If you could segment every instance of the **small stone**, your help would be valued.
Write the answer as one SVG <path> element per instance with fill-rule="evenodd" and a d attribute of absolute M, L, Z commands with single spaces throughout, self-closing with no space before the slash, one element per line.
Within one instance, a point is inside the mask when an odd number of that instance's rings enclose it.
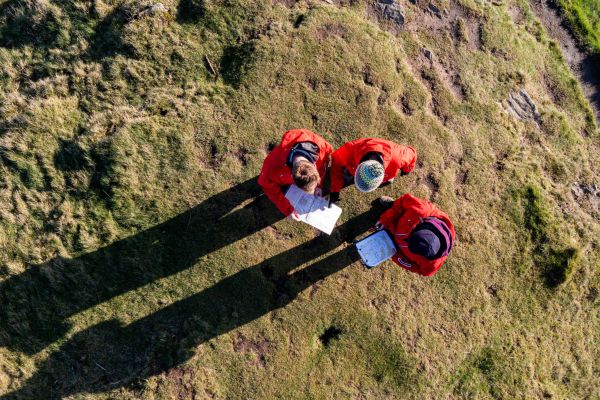
<path fill-rule="evenodd" d="M 571 188 L 573 194 L 575 198 L 579 198 L 583 196 L 584 194 L 584 192 L 580 185 L 576 181 Z"/>
<path fill-rule="evenodd" d="M 433 61 L 433 53 L 428 49 L 424 48 L 423 51 L 424 56 L 430 61 Z"/>
<path fill-rule="evenodd" d="M 400 27 L 404 26 L 405 17 L 401 6 L 393 0 L 377 0 L 376 7 L 382 17 L 393 22 Z"/>
<path fill-rule="evenodd" d="M 154 16 L 159 15 L 157 14 L 165 13 L 169 12 L 169 9 L 162 3 L 156 3 L 151 5 L 150 5 L 138 13 L 137 17 Z"/>
<path fill-rule="evenodd" d="M 435 5 L 431 3 L 429 3 L 428 8 L 429 11 L 433 14 L 440 18 L 442 17 L 441 12 L 441 10 Z"/>

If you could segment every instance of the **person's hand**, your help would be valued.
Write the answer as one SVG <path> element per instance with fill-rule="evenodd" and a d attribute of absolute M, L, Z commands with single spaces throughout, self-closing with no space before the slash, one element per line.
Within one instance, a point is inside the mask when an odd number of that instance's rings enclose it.
<path fill-rule="evenodd" d="M 377 231 L 382 230 L 384 228 L 382 223 L 379 221 L 369 230 L 374 232 Z"/>
<path fill-rule="evenodd" d="M 289 219 L 296 221 L 301 221 L 300 216 L 295 210 L 288 216 L 288 220 Z"/>
<path fill-rule="evenodd" d="M 322 195 L 322 189 L 318 187 L 314 190 L 314 195 L 318 197 L 321 197 Z"/>
<path fill-rule="evenodd" d="M 340 197 L 339 192 L 333 192 L 329 194 L 329 207 L 330 207 L 334 204 L 339 202 Z"/>

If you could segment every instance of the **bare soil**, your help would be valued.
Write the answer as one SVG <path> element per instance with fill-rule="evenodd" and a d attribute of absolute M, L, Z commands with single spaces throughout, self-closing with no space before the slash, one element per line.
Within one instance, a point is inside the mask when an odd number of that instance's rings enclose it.
<path fill-rule="evenodd" d="M 566 26 L 557 9 L 547 0 L 531 0 L 530 3 L 533 10 L 542 22 L 551 37 L 557 41 L 561 46 L 564 55 L 571 69 L 580 82 L 584 93 L 590 102 L 598 123 L 600 124 L 600 58 L 587 52 L 580 47 L 575 38 Z"/>

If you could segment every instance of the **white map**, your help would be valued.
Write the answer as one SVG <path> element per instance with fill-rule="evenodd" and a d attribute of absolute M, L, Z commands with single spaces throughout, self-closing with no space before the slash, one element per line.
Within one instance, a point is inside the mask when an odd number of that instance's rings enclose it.
<path fill-rule="evenodd" d="M 356 243 L 357 249 L 361 258 L 367 267 L 371 268 L 392 257 L 396 252 L 396 248 L 392 240 L 386 231 L 381 230 L 377 232 Z"/>
<path fill-rule="evenodd" d="M 301 220 L 306 223 L 329 235 L 332 233 L 336 223 L 342 212 L 341 208 L 334 204 L 329 208 L 328 201 L 322 197 L 308 194 L 293 184 L 286 193 L 286 197 L 299 215 Z"/>

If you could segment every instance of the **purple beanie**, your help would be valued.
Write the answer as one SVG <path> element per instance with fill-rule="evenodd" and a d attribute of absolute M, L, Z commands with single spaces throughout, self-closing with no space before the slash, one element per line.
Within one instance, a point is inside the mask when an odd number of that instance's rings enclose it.
<path fill-rule="evenodd" d="M 435 259 L 438 252 L 440 248 L 440 241 L 436 234 L 431 231 L 427 229 L 421 229 L 409 235 L 408 242 L 408 246 L 411 252 L 418 254 L 429 259 Z"/>
<path fill-rule="evenodd" d="M 446 256 L 449 254 L 453 244 L 452 238 L 449 230 L 445 222 L 438 218 L 433 217 L 426 218 L 414 228 L 408 239 L 408 246 L 411 252 L 418 254 L 430 260 Z M 443 250 L 440 255 L 440 250 Z"/>

